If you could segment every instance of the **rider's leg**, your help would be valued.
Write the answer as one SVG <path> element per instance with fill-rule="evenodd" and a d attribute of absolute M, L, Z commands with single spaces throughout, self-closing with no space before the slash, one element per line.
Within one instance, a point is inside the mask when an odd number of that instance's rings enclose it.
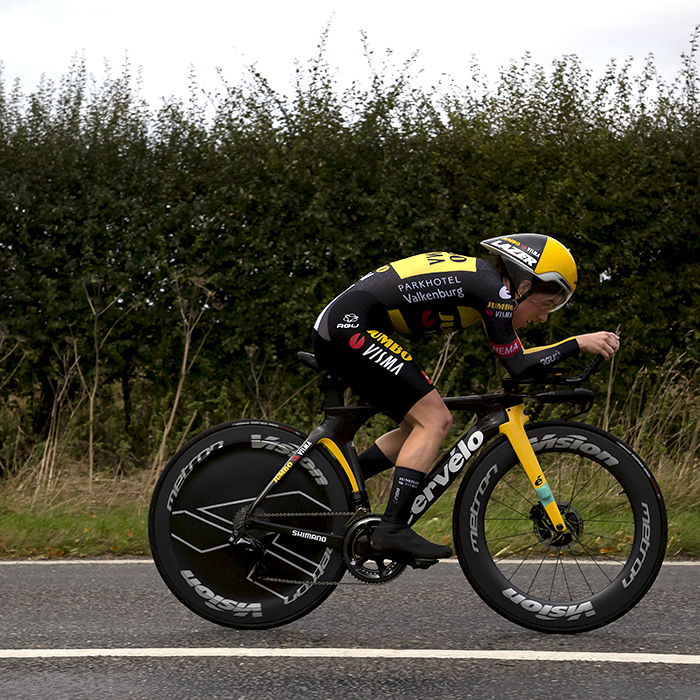
<path fill-rule="evenodd" d="M 381 436 L 374 445 L 361 454 L 359 458 L 364 477 L 368 478 L 392 467 L 396 464 L 410 464 L 412 468 L 425 473 L 429 470 L 440 446 L 452 424 L 452 416 L 445 407 L 437 391 L 433 391 L 418 402 L 411 410 L 399 427 Z"/>
<path fill-rule="evenodd" d="M 362 458 L 371 451 L 376 458 L 383 455 L 387 463 L 407 465 L 426 474 L 429 470 L 440 446 L 452 426 L 452 417 L 436 390 L 432 390 L 412 407 L 398 428 L 379 437 L 374 446 L 363 453 Z"/>
<path fill-rule="evenodd" d="M 452 425 L 453 420 L 450 412 L 445 405 L 437 390 L 433 389 L 416 403 L 405 416 L 404 422 L 409 424 L 411 429 L 404 441 L 397 455 L 396 464 L 414 469 L 425 474 L 429 471 L 440 447 L 447 435 Z"/>
<path fill-rule="evenodd" d="M 363 477 L 366 479 L 394 467 L 400 450 L 411 431 L 411 425 L 404 420 L 398 428 L 385 434 L 378 438 L 375 444 L 360 454 L 358 458 L 362 471 Z"/>
<path fill-rule="evenodd" d="M 372 545 L 394 559 L 411 563 L 421 560 L 433 560 L 451 556 L 450 547 L 430 543 L 408 527 L 413 501 L 420 491 L 424 474 L 428 471 L 452 423 L 452 418 L 437 391 L 433 390 L 416 403 L 406 416 L 406 421 L 412 428 L 399 450 L 390 497 L 385 513 L 372 538 Z"/>
<path fill-rule="evenodd" d="M 411 432 L 411 426 L 405 419 L 397 428 L 381 436 L 377 439 L 376 444 L 385 456 L 395 464 L 400 451 Z"/>
<path fill-rule="evenodd" d="M 375 475 L 394 467 L 395 462 L 386 455 L 379 446 L 379 441 L 358 455 L 358 459 L 364 479 L 368 479 Z"/>

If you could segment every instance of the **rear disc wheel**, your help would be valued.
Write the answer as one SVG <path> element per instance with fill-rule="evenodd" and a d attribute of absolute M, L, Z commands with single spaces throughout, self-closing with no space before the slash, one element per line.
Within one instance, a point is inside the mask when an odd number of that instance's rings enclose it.
<path fill-rule="evenodd" d="M 282 424 L 263 421 L 239 421 L 208 430 L 188 443 L 165 468 L 154 491 L 149 514 L 149 534 L 154 561 L 164 581 L 177 598 L 198 615 L 217 624 L 242 629 L 275 627 L 296 620 L 320 605 L 346 572 L 341 550 L 330 547 L 321 537 L 314 539 L 259 530 L 250 531 L 250 546 L 232 546 L 233 534 L 244 519 L 244 513 L 307 436 Z M 342 534 L 348 517 L 350 498 L 345 482 L 331 458 L 314 449 L 287 473 L 257 513 L 277 522 L 304 530 Z"/>

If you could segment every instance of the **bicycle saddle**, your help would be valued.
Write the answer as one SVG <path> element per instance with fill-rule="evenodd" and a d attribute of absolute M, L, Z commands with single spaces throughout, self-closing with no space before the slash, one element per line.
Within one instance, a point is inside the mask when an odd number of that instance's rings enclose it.
<path fill-rule="evenodd" d="M 297 353 L 297 356 L 304 365 L 317 372 L 321 372 L 322 370 L 319 366 L 316 358 L 314 354 L 309 352 L 301 351 Z"/>

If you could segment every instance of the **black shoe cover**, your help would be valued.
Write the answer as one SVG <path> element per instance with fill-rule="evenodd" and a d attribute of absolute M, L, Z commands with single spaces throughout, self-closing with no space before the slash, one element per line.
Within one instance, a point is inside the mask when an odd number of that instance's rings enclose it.
<path fill-rule="evenodd" d="M 425 569 L 426 562 L 435 563 L 437 559 L 452 557 L 452 550 L 447 546 L 435 544 L 430 542 L 413 531 L 406 525 L 383 522 L 377 526 L 372 536 L 371 542 L 373 549 L 396 561 Z"/>

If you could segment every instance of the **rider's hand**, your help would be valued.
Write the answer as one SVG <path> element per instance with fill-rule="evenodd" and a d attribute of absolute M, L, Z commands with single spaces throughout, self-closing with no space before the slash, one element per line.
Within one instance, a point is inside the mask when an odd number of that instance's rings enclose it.
<path fill-rule="evenodd" d="M 619 350 L 620 344 L 620 339 L 615 333 L 603 331 L 581 335 L 575 337 L 582 352 L 602 355 L 607 360 L 611 358 Z"/>

